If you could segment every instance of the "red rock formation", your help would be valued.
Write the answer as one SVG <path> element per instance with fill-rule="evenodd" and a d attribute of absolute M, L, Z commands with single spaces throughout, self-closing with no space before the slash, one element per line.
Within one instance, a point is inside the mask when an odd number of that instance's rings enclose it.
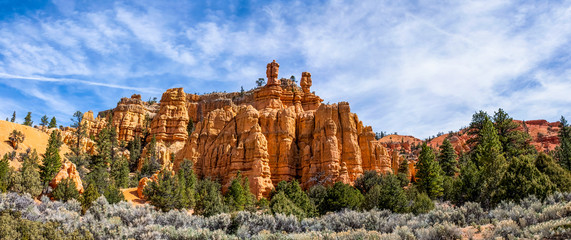
<path fill-rule="evenodd" d="M 71 179 L 76 185 L 76 187 L 79 192 L 79 193 L 83 193 L 84 189 L 82 183 L 79 173 L 76 168 L 75 164 L 69 161 L 65 161 L 62 165 L 62 167 L 60 170 L 49 184 L 52 188 L 53 189 L 55 189 L 60 182 L 65 179 Z"/>
<path fill-rule="evenodd" d="M 277 64 L 269 63 L 267 73 L 270 80 L 266 86 L 254 90 L 251 98 L 246 95 L 238 101 L 233 97 L 232 101 L 218 101 L 220 108 L 213 110 L 201 106 L 213 106 L 212 101 L 208 104 L 196 95 L 186 95 L 190 102 L 190 118 L 204 116 L 202 120 L 197 121 L 195 130 L 188 139 L 183 149 L 178 152 L 175 163 L 175 170 L 184 158 L 194 161 L 196 171 L 199 177 L 211 177 L 222 181 L 223 186 L 227 187 L 233 177 L 239 171 L 249 179 L 251 191 L 258 197 L 268 196 L 274 185 L 283 180 L 299 179 L 302 186 L 306 188 L 317 183 L 331 184 L 337 181 L 351 183 L 366 170 L 374 170 L 380 172 L 392 172 L 391 158 L 384 146 L 374 139 L 372 128 L 363 126 L 355 114 L 350 112 L 349 103 L 343 102 L 338 104 L 326 105 L 321 104 L 321 99 L 308 91 L 312 81 L 310 73 L 303 73 L 301 89 L 290 80 L 277 80 Z M 244 104 L 237 107 L 237 103 Z"/>
<path fill-rule="evenodd" d="M 128 98 L 122 98 L 115 109 L 113 109 L 113 115 L 112 124 L 117 130 L 119 141 L 130 141 L 137 135 L 142 136 L 142 132 L 148 127 L 145 124 L 146 118 L 150 118 L 146 121 L 150 121 L 151 117 L 155 115 L 152 106 L 142 101 L 140 95 L 135 94 Z"/>
<path fill-rule="evenodd" d="M 141 101 L 140 96 L 134 95 L 130 98 L 123 98 L 114 110 L 112 125 L 118 129 L 120 140 L 130 140 L 144 129 L 144 116 L 148 114 L 152 119 L 150 126 L 150 133 L 155 135 L 160 159 L 166 169 L 170 169 L 171 154 L 175 154 L 174 169 L 186 158 L 194 162 L 196 173 L 201 177 L 209 177 L 221 180 L 225 189 L 238 171 L 248 177 L 251 191 L 258 197 L 268 196 L 271 190 L 279 181 L 297 179 L 304 188 L 319 183 L 329 184 L 339 181 L 351 183 L 365 171 L 393 172 L 394 160 L 381 141 L 376 141 L 371 127 L 365 127 L 355 114 L 350 111 L 349 104 L 345 102 L 329 105 L 322 104 L 323 100 L 309 90 L 312 85 L 311 74 L 307 72 L 302 73 L 301 87 L 289 79 L 278 79 L 279 65 L 275 61 L 267 65 L 268 82 L 266 86 L 239 93 L 213 93 L 204 95 L 186 94 L 182 88 L 169 89 L 163 94 L 158 108 Z M 186 126 L 191 118 L 196 129 L 189 136 Z M 90 126 L 99 126 L 96 118 Z M 144 187 L 148 180 L 141 180 L 140 185 Z M 92 132 L 98 132 L 98 127 L 93 127 Z M 141 156 L 145 156 L 146 148 Z"/>
<path fill-rule="evenodd" d="M 162 96 L 160 103 L 159 111 L 153 119 L 151 123 L 151 134 L 155 136 L 157 140 L 166 142 L 185 141 L 188 137 L 187 129 L 186 128 L 189 121 L 189 115 L 187 111 L 186 94 L 182 88 L 168 89 Z M 146 140 L 150 142 L 150 139 Z"/>

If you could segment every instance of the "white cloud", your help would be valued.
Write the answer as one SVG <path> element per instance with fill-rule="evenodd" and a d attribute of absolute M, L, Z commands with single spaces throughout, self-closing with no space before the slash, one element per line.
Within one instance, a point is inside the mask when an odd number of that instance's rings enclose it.
<path fill-rule="evenodd" d="M 99 86 L 124 91 L 135 91 L 153 94 L 159 89 L 181 85 L 190 87 L 189 92 L 236 90 L 242 85 L 247 88 L 259 77 L 265 76 L 265 63 L 274 59 L 281 63 L 280 75 L 286 77 L 294 73 L 297 78 L 302 71 L 312 71 L 314 89 L 326 102 L 349 101 L 365 124 L 373 125 L 375 129 L 425 137 L 441 131 L 456 130 L 470 121 L 472 112 L 483 109 L 491 112 L 501 106 L 516 118 L 546 118 L 553 121 L 559 115 L 571 114 L 566 94 L 571 89 L 568 69 L 571 65 L 568 47 L 571 42 L 571 1 L 553 2 L 521 2 L 505 0 L 501 1 L 466 1 L 454 2 L 424 1 L 413 3 L 398 1 L 328 1 L 314 5 L 300 1 L 285 3 L 258 3 L 243 16 L 236 6 L 224 8 L 225 4 L 209 9 L 168 10 L 150 2 L 133 7 L 124 2 L 112 4 L 108 9 L 78 13 L 77 6 L 55 3 L 66 16 L 58 18 L 40 17 L 20 18 L 8 23 L 0 23 L 0 70 L 10 77 L 24 81 L 56 81 L 60 83 Z M 111 96 L 109 91 L 95 90 L 97 98 L 118 100 L 120 96 Z M 536 85 L 524 87 L 518 79 L 527 79 Z M 183 4 L 177 7 L 192 7 Z"/>

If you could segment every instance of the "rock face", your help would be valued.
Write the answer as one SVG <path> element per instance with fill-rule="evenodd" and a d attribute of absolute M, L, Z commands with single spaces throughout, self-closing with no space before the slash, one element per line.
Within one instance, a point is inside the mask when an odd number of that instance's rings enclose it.
<path fill-rule="evenodd" d="M 371 127 L 365 127 L 355 114 L 350 112 L 349 104 L 345 102 L 328 105 L 320 103 L 324 101 L 311 92 L 311 75 L 305 71 L 302 75 L 301 88 L 292 81 L 284 79 L 277 80 L 278 64 L 273 62 L 267 65 L 268 85 L 254 90 L 251 96 L 249 92 L 243 98 L 225 102 L 217 101 L 219 108 L 205 111 L 193 110 L 190 119 L 197 119 L 196 128 L 187 140 L 183 149 L 178 152 L 174 165 L 175 171 L 184 158 L 195 162 L 196 173 L 201 177 L 209 177 L 221 180 L 225 190 L 238 171 L 248 177 L 251 191 L 258 197 L 268 196 L 271 190 L 279 181 L 297 179 L 306 188 L 318 183 L 329 184 L 339 181 L 351 183 L 365 171 L 392 172 L 392 159 L 387 150 L 380 142 L 376 141 Z M 203 109 L 213 103 L 200 103 L 200 97 L 193 95 L 186 98 L 192 100 L 193 109 Z"/>
<path fill-rule="evenodd" d="M 131 141 L 137 135 L 142 135 L 143 131 L 148 127 L 145 121 L 150 121 L 152 116 L 154 116 L 156 110 L 149 104 L 147 104 L 141 100 L 141 95 L 135 94 L 128 98 L 122 98 L 113 111 L 112 125 L 116 127 L 119 141 Z"/>
<path fill-rule="evenodd" d="M 189 121 L 189 117 L 186 100 L 187 96 L 182 88 L 168 89 L 162 96 L 159 111 L 153 119 L 151 123 L 151 134 L 155 136 L 158 141 L 162 141 L 170 143 L 178 141 L 184 141 L 188 138 L 187 125 Z"/>
<path fill-rule="evenodd" d="M 49 185 L 54 189 L 56 188 L 59 183 L 63 180 L 68 178 L 72 180 L 76 185 L 76 187 L 79 192 L 79 193 L 83 193 L 84 189 L 82 183 L 79 173 L 76 168 L 75 164 L 69 161 L 65 161 L 62 165 L 62 167 L 58 173 L 56 175 Z"/>
<path fill-rule="evenodd" d="M 366 127 L 350 109 L 349 104 L 345 102 L 334 104 L 322 104 L 323 100 L 311 91 L 312 81 L 310 72 L 303 72 L 299 86 L 293 79 L 278 78 L 279 64 L 274 61 L 267 65 L 267 85 L 252 90 L 235 93 L 188 94 L 181 88 L 169 89 L 162 96 L 159 104 L 152 104 L 141 101 L 140 96 L 134 95 L 130 98 L 123 98 L 113 110 L 112 125 L 117 128 L 120 140 L 129 140 L 147 130 L 156 137 L 158 154 L 164 168 L 176 170 L 184 158 L 193 161 L 198 176 L 221 180 L 225 191 L 233 178 L 239 172 L 248 178 L 251 190 L 258 198 L 269 195 L 274 186 L 280 181 L 297 179 L 305 189 L 315 184 L 331 184 L 338 181 L 351 183 L 365 171 L 392 172 L 395 164 L 392 155 L 381 142 L 377 141 L 371 127 Z M 93 133 L 98 132 L 102 119 L 93 119 Z M 140 191 L 151 179 L 142 179 L 140 184 Z M 187 128 L 189 121 L 193 123 L 194 129 L 190 135 Z M 152 119 L 149 127 L 144 123 L 145 115 Z M 174 163 L 170 157 L 175 154 Z"/>

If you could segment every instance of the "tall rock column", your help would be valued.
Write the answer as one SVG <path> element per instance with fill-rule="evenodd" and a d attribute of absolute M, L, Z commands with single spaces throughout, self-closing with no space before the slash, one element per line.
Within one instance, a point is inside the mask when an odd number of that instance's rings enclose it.
<path fill-rule="evenodd" d="M 151 134 L 154 134 L 157 140 L 161 140 L 167 142 L 176 142 L 174 141 L 184 142 L 188 137 L 187 129 L 186 128 L 189 121 L 189 117 L 186 105 L 186 95 L 184 92 L 183 88 L 176 88 L 172 89 L 168 89 L 162 96 L 158 113 L 151 123 Z"/>

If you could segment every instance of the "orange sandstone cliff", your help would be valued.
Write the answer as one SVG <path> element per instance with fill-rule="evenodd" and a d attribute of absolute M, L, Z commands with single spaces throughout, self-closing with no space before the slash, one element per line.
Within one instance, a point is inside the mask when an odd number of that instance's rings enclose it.
<path fill-rule="evenodd" d="M 372 170 L 379 172 L 393 172 L 401 158 L 392 156 L 383 144 L 375 139 L 375 135 L 371 127 L 365 126 L 351 110 L 347 101 L 334 104 L 322 104 L 323 100 L 311 91 L 312 81 L 310 72 L 303 72 L 300 85 L 289 79 L 278 79 L 279 64 L 274 61 L 267 65 L 267 84 L 249 91 L 236 93 L 214 93 L 202 95 L 188 94 L 181 88 L 169 89 L 163 95 L 159 104 L 143 103 L 138 95 L 121 99 L 116 108 L 106 111 L 113 113 L 112 124 L 117 130 L 120 140 L 128 141 L 145 132 L 150 132 L 147 143 L 153 134 L 157 140 L 157 146 L 162 149 L 159 155 L 164 166 L 176 170 L 184 159 L 192 160 L 198 177 L 208 177 L 220 180 L 225 190 L 238 172 L 248 177 L 251 191 L 258 197 L 267 196 L 279 181 L 297 179 L 304 188 L 320 183 L 329 184 L 339 181 L 351 183 L 365 171 Z M 92 114 L 89 118 L 90 133 L 94 134 L 100 131 L 104 117 L 94 119 Z M 187 129 L 189 122 L 194 123 L 194 131 L 188 134 Z M 145 118 L 149 119 L 151 124 L 145 124 Z"/>

